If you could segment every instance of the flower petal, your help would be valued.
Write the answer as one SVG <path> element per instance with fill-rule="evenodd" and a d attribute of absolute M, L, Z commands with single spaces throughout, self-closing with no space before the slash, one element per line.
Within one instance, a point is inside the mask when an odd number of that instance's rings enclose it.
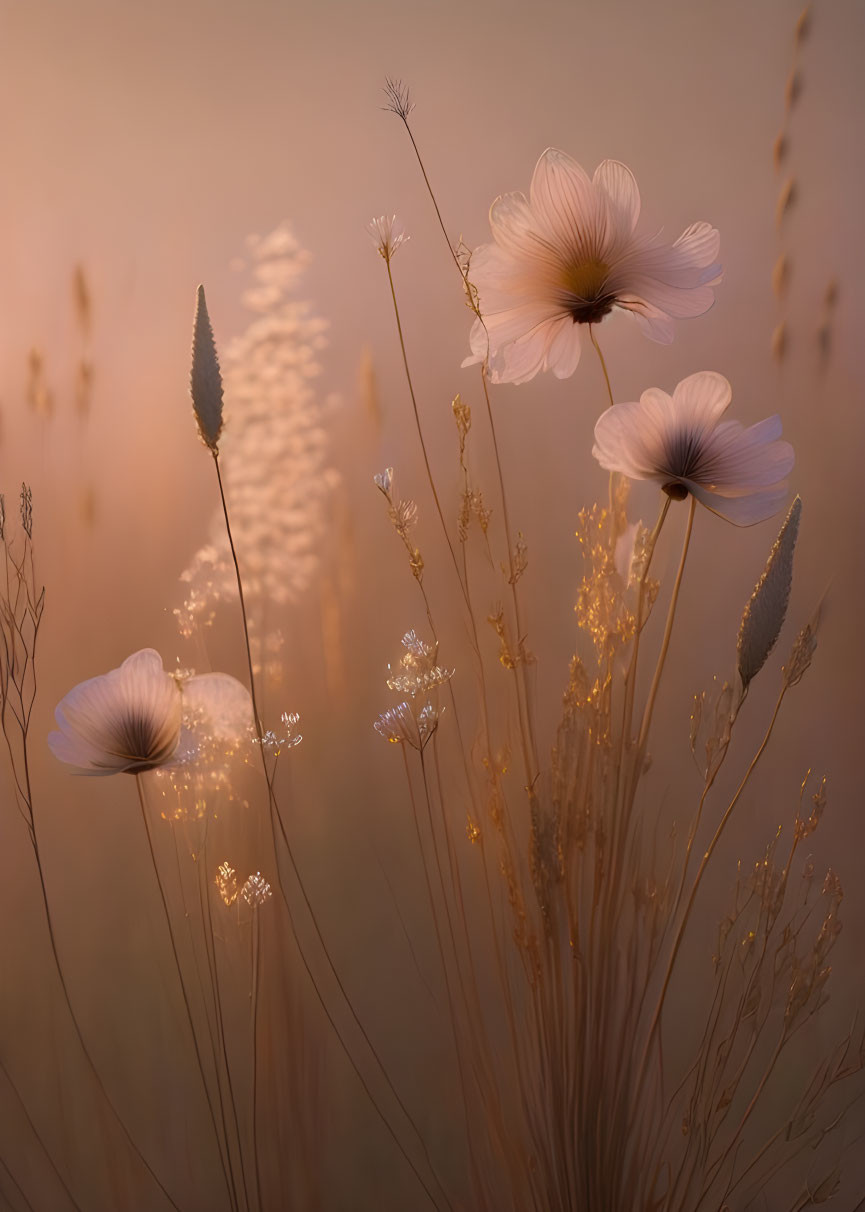
<path fill-rule="evenodd" d="M 119 668 L 81 683 L 70 691 L 56 708 L 55 715 L 60 731 L 49 736 L 49 745 L 60 760 L 75 765 L 88 774 L 141 770 L 167 763 L 177 746 L 180 734 L 181 696 L 174 679 L 164 671 L 159 653 L 146 648 L 127 659 Z"/>
<path fill-rule="evenodd" d="M 701 486 L 688 484 L 689 489 L 698 500 L 712 512 L 738 526 L 747 527 L 766 520 L 780 510 L 789 495 L 787 485 L 781 485 L 756 491 L 747 495 L 729 498 L 721 496 L 708 490 Z"/>
<path fill-rule="evenodd" d="M 551 148 L 546 150 L 537 162 L 530 188 L 531 209 L 538 217 L 544 234 L 557 245 L 564 264 L 569 259 L 592 259 L 602 256 L 610 236 L 610 211 L 607 195 L 595 189 L 582 167 L 563 152 Z"/>
<path fill-rule="evenodd" d="M 688 376 L 677 385 L 672 396 L 677 423 L 695 429 L 712 429 L 728 407 L 732 399 L 732 389 L 728 380 L 718 372 L 702 371 Z"/>
<path fill-rule="evenodd" d="M 639 219 L 640 209 L 640 195 L 634 176 L 625 165 L 615 160 L 604 160 L 596 169 L 592 179 L 594 185 L 604 190 L 617 214 L 622 227 L 629 232 L 633 232 Z"/>
<path fill-rule="evenodd" d="M 700 476 L 703 481 L 710 476 L 712 491 L 725 496 L 737 496 L 756 488 L 769 487 L 786 478 L 792 470 L 795 459 L 793 448 L 788 442 L 778 440 L 782 430 L 780 417 L 775 415 L 744 430 L 738 422 L 727 422 L 719 425 L 707 439 L 705 456 L 706 476 Z"/>
<path fill-rule="evenodd" d="M 579 362 L 581 354 L 581 343 L 578 326 L 567 316 L 557 323 L 557 330 L 548 345 L 544 369 L 551 369 L 557 378 L 564 379 L 573 374 Z"/>
<path fill-rule="evenodd" d="M 632 479 L 660 479 L 665 435 L 669 426 L 670 397 L 658 389 L 651 389 L 643 394 L 640 401 L 617 404 L 603 413 L 596 423 L 593 455 L 604 469 L 620 472 Z"/>

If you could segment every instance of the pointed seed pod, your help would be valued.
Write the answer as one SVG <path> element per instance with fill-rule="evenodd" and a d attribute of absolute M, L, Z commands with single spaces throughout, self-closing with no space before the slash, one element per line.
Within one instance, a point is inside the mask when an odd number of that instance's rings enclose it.
<path fill-rule="evenodd" d="M 769 556 L 768 561 L 742 616 L 737 645 L 737 666 L 744 691 L 765 663 L 777 640 L 786 614 L 792 583 L 793 558 L 801 513 L 801 498 L 797 496 L 792 504 Z"/>
<path fill-rule="evenodd" d="M 782 320 L 773 331 L 770 343 L 771 352 L 773 359 L 777 362 L 783 361 L 787 347 L 787 329 L 786 322 Z"/>
<path fill-rule="evenodd" d="M 773 147 L 773 161 L 776 171 L 779 171 L 787 156 L 788 150 L 788 139 L 783 129 L 776 137 Z"/>
<path fill-rule="evenodd" d="M 222 381 L 212 328 L 208 314 L 203 286 L 199 286 L 194 320 L 190 390 L 194 412 L 201 438 L 215 456 L 218 452 L 218 442 L 223 426 L 223 396 Z"/>
<path fill-rule="evenodd" d="M 772 285 L 774 294 L 779 300 L 783 298 L 787 291 L 789 285 L 790 271 L 790 264 L 788 256 L 783 252 L 778 258 L 772 272 Z"/>
<path fill-rule="evenodd" d="M 780 228 L 786 215 L 796 201 L 797 195 L 796 183 L 792 177 L 785 181 L 780 191 L 776 205 L 776 226 Z"/>

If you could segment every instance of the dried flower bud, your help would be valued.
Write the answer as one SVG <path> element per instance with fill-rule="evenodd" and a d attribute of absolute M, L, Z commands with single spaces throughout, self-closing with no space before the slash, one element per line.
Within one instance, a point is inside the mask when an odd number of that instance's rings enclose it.
<path fill-rule="evenodd" d="M 374 476 L 374 482 L 379 489 L 386 497 L 390 497 L 391 488 L 393 481 L 394 470 L 393 467 L 387 467 L 384 472 Z"/>
<path fill-rule="evenodd" d="M 780 227 L 786 214 L 795 203 L 797 196 L 797 187 L 793 178 L 788 178 L 783 185 L 779 194 L 776 206 L 776 225 Z"/>
<path fill-rule="evenodd" d="M 772 272 L 772 285 L 775 296 L 779 299 L 783 298 L 787 291 L 789 285 L 790 271 L 790 263 L 789 258 L 786 253 L 782 253 L 778 258 Z"/>
<path fill-rule="evenodd" d="M 28 484 L 22 482 L 20 501 L 20 516 L 22 526 L 28 538 L 32 539 L 33 522 L 32 501 L 32 491 Z"/>
<path fill-rule="evenodd" d="M 787 347 L 787 326 L 785 321 L 780 321 L 773 331 L 770 343 L 771 354 L 775 361 L 781 362 L 785 355 Z"/>

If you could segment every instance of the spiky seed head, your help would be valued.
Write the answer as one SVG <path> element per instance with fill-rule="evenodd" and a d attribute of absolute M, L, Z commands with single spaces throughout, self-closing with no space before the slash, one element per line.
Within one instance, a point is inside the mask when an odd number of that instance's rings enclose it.
<path fill-rule="evenodd" d="M 193 334 L 190 392 L 195 416 L 201 438 L 215 456 L 218 452 L 218 442 L 223 426 L 223 395 L 222 380 L 212 328 L 206 305 L 204 289 L 200 284 L 198 288 Z"/>

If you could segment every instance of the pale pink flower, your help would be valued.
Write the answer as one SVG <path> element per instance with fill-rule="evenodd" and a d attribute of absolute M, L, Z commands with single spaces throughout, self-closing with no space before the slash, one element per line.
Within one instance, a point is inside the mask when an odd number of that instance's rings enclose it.
<path fill-rule="evenodd" d="M 668 344 L 673 336 L 672 319 L 702 315 L 714 304 L 713 285 L 720 281 L 719 232 L 705 222 L 693 224 L 671 245 L 656 236 L 636 233 L 640 207 L 639 191 L 631 171 L 618 161 L 603 161 L 590 179 L 581 166 L 560 150 L 547 149 L 536 163 L 528 200 L 522 192 L 502 195 L 491 205 L 490 221 L 494 243 L 480 246 L 472 255 L 469 272 L 483 320 L 475 320 L 470 337 L 472 355 L 463 365 L 487 360 L 493 382 L 526 382 L 540 370 L 551 369 L 558 378 L 570 377 L 578 364 L 581 348 L 580 325 L 598 323 L 616 307 L 632 312 L 649 338 Z"/>
<path fill-rule="evenodd" d="M 737 421 L 720 421 L 733 396 L 729 382 L 716 372 L 698 372 L 679 383 L 672 396 L 655 387 L 643 392 L 639 402 L 618 404 L 606 411 L 596 423 L 593 455 L 603 467 L 638 480 L 655 480 L 670 497 L 683 500 L 689 493 L 709 509 L 737 525 L 750 525 L 766 519 L 779 509 L 788 493 L 784 480 L 793 467 L 794 453 L 789 443 L 780 440 L 781 420 L 776 415 L 745 429 Z"/>
<path fill-rule="evenodd" d="M 119 668 L 78 684 L 61 701 L 54 712 L 59 729 L 48 736 L 48 744 L 56 757 L 86 775 L 107 775 L 122 772 L 134 774 L 192 759 L 195 749 L 193 738 L 205 731 L 224 739 L 228 731 L 248 726 L 251 719 L 248 693 L 235 679 L 221 673 L 181 678 L 164 671 L 160 655 L 154 649 L 144 649 L 127 658 Z"/>

